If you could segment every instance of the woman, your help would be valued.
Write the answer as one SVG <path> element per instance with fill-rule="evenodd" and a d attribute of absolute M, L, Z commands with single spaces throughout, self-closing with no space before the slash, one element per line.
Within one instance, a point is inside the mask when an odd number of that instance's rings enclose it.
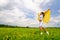
<path fill-rule="evenodd" d="M 45 32 L 49 35 L 49 33 L 43 26 L 42 28 L 43 24 L 43 19 L 45 15 L 44 16 L 44 12 L 41 12 L 39 15 L 40 19 L 39 20 L 40 25 L 41 35 L 43 34 L 42 31 L 43 28 Z"/>

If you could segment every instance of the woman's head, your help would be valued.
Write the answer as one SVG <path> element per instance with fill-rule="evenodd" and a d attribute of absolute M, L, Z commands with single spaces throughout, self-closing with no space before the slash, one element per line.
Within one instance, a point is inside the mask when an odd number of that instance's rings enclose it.
<path fill-rule="evenodd" d="M 42 12 L 41 11 L 40 15 L 43 15 L 44 18 L 44 12 Z"/>
<path fill-rule="evenodd" d="M 42 15 L 44 15 L 44 12 L 41 12 Z"/>

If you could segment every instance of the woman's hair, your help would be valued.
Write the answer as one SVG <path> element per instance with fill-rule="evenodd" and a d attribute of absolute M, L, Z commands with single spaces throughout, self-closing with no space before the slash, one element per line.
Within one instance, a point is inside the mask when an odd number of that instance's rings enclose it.
<path fill-rule="evenodd" d="M 44 12 L 42 12 L 40 13 L 44 15 Z"/>
<path fill-rule="evenodd" d="M 41 15 L 42 13 L 44 18 L 44 12 L 41 12 Z"/>

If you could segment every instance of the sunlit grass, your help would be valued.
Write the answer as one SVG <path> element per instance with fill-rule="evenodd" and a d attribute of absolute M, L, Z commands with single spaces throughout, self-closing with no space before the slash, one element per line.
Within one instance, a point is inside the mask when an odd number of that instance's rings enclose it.
<path fill-rule="evenodd" d="M 48 36 L 43 30 L 43 35 L 40 35 L 40 31 L 39 28 L 0 28 L 0 40 L 60 40 L 60 29 L 53 28 L 49 28 L 46 30 L 48 30 L 50 34 Z"/>

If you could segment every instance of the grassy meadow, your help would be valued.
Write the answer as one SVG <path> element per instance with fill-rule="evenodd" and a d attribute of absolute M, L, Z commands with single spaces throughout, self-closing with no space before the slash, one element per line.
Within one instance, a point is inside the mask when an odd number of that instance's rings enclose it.
<path fill-rule="evenodd" d="M 0 40 L 60 40 L 60 28 L 46 28 L 49 32 L 51 34 L 47 35 L 43 30 L 43 35 L 40 34 L 40 32 L 39 28 L 0 28 Z"/>

